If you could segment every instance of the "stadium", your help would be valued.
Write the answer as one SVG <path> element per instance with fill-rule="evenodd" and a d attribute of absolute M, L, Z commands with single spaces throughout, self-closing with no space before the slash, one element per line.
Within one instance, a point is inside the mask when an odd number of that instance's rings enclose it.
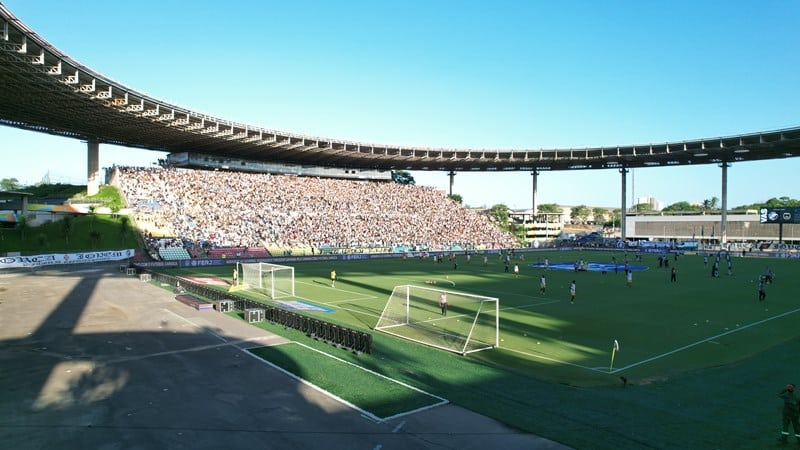
<path fill-rule="evenodd" d="M 769 448 L 779 435 L 775 390 L 797 375 L 790 356 L 799 340 L 796 303 L 800 207 L 769 207 L 727 215 L 727 168 L 733 163 L 800 157 L 800 127 L 688 141 L 575 149 L 515 150 L 397 146 L 291 133 L 214 117 L 144 94 L 76 61 L 43 38 L 0 3 L 0 125 L 86 141 L 88 171 L 83 201 L 41 205 L 37 194 L 14 190 L 0 193 L 4 221 L 0 275 L 0 354 L 7 393 L 0 402 L 0 440 L 10 448 L 291 448 L 353 449 Z M 610 170 L 620 173 L 620 228 L 614 236 L 580 240 L 528 239 L 484 210 L 468 208 L 453 200 L 453 177 L 460 172 L 529 172 L 532 176 L 533 205 L 517 225 L 533 230 L 543 222 L 536 194 L 540 172 Z M 638 168 L 711 164 L 720 168 L 722 205 L 717 214 L 671 215 L 634 213 L 626 202 L 628 173 Z M 99 154 L 105 144 L 170 153 L 155 167 L 114 166 L 101 176 Z M 450 174 L 451 194 L 405 181 L 408 170 L 439 170 Z"/>

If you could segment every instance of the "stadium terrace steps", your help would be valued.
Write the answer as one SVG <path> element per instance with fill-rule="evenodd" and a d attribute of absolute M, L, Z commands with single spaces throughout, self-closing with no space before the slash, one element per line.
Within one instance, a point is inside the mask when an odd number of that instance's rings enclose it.
<path fill-rule="evenodd" d="M 191 257 L 185 248 L 181 247 L 162 247 L 158 249 L 158 253 L 161 259 L 166 261 L 181 260 L 190 259 Z"/>

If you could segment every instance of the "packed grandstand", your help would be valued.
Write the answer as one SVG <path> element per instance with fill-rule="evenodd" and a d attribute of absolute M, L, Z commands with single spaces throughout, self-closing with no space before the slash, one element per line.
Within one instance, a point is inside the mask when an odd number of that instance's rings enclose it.
<path fill-rule="evenodd" d="M 296 252 L 310 253 L 353 249 L 377 251 L 434 251 L 514 247 L 515 239 L 497 227 L 487 215 L 465 208 L 434 188 L 394 183 L 237 172 L 166 168 L 119 168 L 115 178 L 133 213 L 134 219 L 150 238 L 151 253 L 162 259 L 178 259 L 201 256 L 232 257 L 255 257 Z"/>

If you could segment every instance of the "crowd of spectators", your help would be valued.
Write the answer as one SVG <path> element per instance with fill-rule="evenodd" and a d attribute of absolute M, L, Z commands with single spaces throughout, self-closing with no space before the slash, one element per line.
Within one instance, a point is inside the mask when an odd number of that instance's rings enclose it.
<path fill-rule="evenodd" d="M 422 247 L 434 250 L 460 246 L 467 247 L 508 248 L 514 245 L 513 238 L 493 224 L 486 215 L 466 208 L 447 198 L 443 192 L 434 188 L 383 182 L 233 172 L 167 168 L 121 168 L 118 182 L 136 217 L 158 224 L 172 232 L 176 238 L 205 246 L 234 247 L 263 247 L 267 245 L 353 248 L 358 247 Z"/>

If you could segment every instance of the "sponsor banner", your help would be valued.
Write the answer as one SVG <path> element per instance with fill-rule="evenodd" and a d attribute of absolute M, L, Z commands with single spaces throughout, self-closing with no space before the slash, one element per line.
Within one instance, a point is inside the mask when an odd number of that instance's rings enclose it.
<path fill-rule="evenodd" d="M 669 249 L 673 247 L 673 243 L 668 241 L 642 241 L 638 243 L 639 248 L 646 249 Z"/>
<path fill-rule="evenodd" d="M 402 257 L 402 253 L 383 253 L 379 254 L 371 254 L 369 255 L 369 259 L 381 259 L 398 258 Z"/>
<path fill-rule="evenodd" d="M 285 262 L 290 262 L 313 261 L 326 261 L 337 260 L 340 258 L 336 255 L 321 255 L 317 256 L 301 256 L 279 257 L 271 258 L 266 262 L 274 262 L 278 263 Z"/>
<path fill-rule="evenodd" d="M 234 258 L 216 259 L 192 259 L 170 262 L 169 266 L 179 266 L 183 268 L 209 266 L 235 265 L 237 263 L 255 263 L 260 262 L 281 264 L 282 263 L 309 261 L 328 261 L 341 259 L 339 255 L 320 255 L 316 256 L 295 256 L 281 257 L 259 258 L 246 258 L 238 259 Z M 153 265 L 157 263 L 145 263 L 137 265 L 144 267 L 163 267 L 160 265 Z"/>
<path fill-rule="evenodd" d="M 800 208 L 759 208 L 759 222 L 762 223 L 800 223 Z"/>
<path fill-rule="evenodd" d="M 178 261 L 158 261 L 154 262 L 138 262 L 133 264 L 137 267 L 142 267 L 146 268 L 155 267 L 178 267 L 179 265 Z"/>
<path fill-rule="evenodd" d="M 537 269 L 563 270 L 568 271 L 576 271 L 575 267 L 575 263 L 550 263 L 547 268 L 543 263 L 535 263 L 533 264 L 529 264 L 530 267 Z M 601 263 L 589 262 L 585 264 L 585 269 L 582 271 L 597 272 L 611 272 L 615 271 L 615 263 Z M 634 264 L 629 264 L 628 267 L 630 271 L 641 271 L 648 270 L 647 266 Z M 616 270 L 620 272 L 625 271 L 625 264 L 616 263 Z"/>
<path fill-rule="evenodd" d="M 339 260 L 347 261 L 348 260 L 365 260 L 370 259 L 370 255 L 364 254 L 346 254 L 344 255 L 339 255 Z"/>
<path fill-rule="evenodd" d="M 0 269 L 11 268 L 17 268 L 36 267 L 52 265 L 69 264 L 76 264 L 124 260 L 134 257 L 134 249 L 127 249 L 125 250 L 116 250 L 92 252 L 70 253 L 48 254 L 28 256 L 16 256 L 0 257 Z"/>
<path fill-rule="evenodd" d="M 212 266 L 218 266 L 227 264 L 227 259 L 189 259 L 187 260 L 182 260 L 178 261 L 180 267 L 189 267 Z M 233 260 L 230 264 L 234 264 L 237 261 Z"/>
<path fill-rule="evenodd" d="M 278 264 L 296 262 L 337 261 L 381 259 L 398 258 L 402 257 L 402 253 L 383 253 L 379 254 L 355 254 L 333 255 L 299 256 L 288 256 L 264 258 L 249 258 L 237 259 L 233 258 L 217 259 L 190 259 L 171 262 L 143 263 L 137 264 L 137 266 L 146 267 L 156 267 L 173 266 L 177 265 L 183 268 L 209 266 L 213 266 L 232 265 L 237 263 L 254 263 L 259 262 L 274 263 Z"/>

